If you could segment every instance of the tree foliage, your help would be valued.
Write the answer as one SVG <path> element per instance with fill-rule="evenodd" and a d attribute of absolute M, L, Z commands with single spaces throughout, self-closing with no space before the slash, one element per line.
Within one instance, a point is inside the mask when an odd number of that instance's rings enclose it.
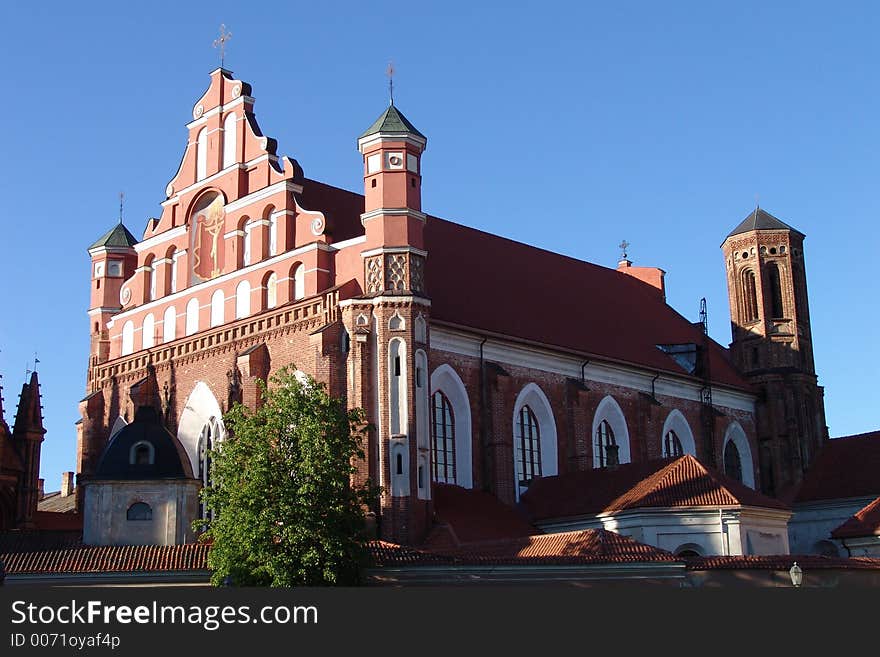
<path fill-rule="evenodd" d="M 361 409 L 347 410 L 343 401 L 330 396 L 323 385 L 310 378 L 298 379 L 290 368 L 283 368 L 271 378 L 269 387 L 260 382 L 263 403 L 256 411 L 236 403 L 223 418 L 230 435 L 212 451 L 212 484 L 202 490 L 202 497 L 211 517 L 195 525 L 206 530 L 202 537 L 213 542 L 207 559 L 215 586 L 225 582 L 247 586 L 357 585 L 366 554 L 364 507 L 375 493 L 368 485 L 357 487 L 352 482 L 356 459 L 363 459 L 364 414 Z"/>

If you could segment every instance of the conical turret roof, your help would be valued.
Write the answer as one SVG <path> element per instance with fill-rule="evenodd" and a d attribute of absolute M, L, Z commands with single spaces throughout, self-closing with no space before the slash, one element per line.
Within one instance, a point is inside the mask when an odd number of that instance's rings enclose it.
<path fill-rule="evenodd" d="M 120 222 L 111 229 L 89 247 L 89 250 L 100 247 L 132 247 L 139 242 L 126 227 Z"/>

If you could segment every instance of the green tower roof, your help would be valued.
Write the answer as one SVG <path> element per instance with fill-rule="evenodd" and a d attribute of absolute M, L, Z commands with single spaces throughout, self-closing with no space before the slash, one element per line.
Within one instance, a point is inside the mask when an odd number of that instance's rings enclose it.
<path fill-rule="evenodd" d="M 379 116 L 379 118 L 359 137 L 362 138 L 378 133 L 393 134 L 411 134 L 426 139 L 426 137 L 415 128 L 409 120 L 392 104 Z"/>
<path fill-rule="evenodd" d="M 89 250 L 100 247 L 132 247 L 139 242 L 123 224 L 120 222 L 95 242 L 89 246 Z"/>

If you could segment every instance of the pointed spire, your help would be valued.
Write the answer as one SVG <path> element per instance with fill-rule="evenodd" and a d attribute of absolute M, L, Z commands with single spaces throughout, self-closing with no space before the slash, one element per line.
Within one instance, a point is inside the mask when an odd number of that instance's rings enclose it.
<path fill-rule="evenodd" d="M 393 89 L 393 83 L 394 67 L 393 62 L 390 61 L 386 72 L 389 79 L 389 106 L 394 106 Z"/>
<path fill-rule="evenodd" d="M 41 396 L 37 372 L 33 371 L 30 375 L 30 379 L 28 383 L 23 384 L 15 419 L 13 433 L 18 434 L 26 432 L 37 432 L 41 434 L 45 433 L 42 414 Z"/>

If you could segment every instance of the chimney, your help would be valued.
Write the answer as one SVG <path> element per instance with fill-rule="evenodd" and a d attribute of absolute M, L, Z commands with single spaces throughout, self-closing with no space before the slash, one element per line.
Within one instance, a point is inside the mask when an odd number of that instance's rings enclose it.
<path fill-rule="evenodd" d="M 41 500 L 44 496 L 44 484 L 45 480 L 41 477 L 38 481 L 38 497 L 37 495 L 38 500 Z"/>
<path fill-rule="evenodd" d="M 72 494 L 74 490 L 74 472 L 62 472 L 61 496 L 66 497 Z"/>

